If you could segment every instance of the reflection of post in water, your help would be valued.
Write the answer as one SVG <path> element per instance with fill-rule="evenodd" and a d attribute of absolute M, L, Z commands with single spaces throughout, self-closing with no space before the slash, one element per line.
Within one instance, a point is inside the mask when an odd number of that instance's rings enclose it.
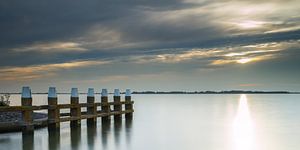
<path fill-rule="evenodd" d="M 122 126 L 122 119 L 116 118 L 114 120 L 114 130 L 115 142 L 117 146 L 119 145 L 120 141 L 120 134 Z"/>
<path fill-rule="evenodd" d="M 71 126 L 71 145 L 72 149 L 78 149 L 79 145 L 80 145 L 81 131 L 81 125 L 79 124 L 76 126 Z"/>
<path fill-rule="evenodd" d="M 23 131 L 22 134 L 22 146 L 23 150 L 33 150 L 34 148 L 34 132 L 32 131 Z"/>
<path fill-rule="evenodd" d="M 132 133 L 131 134 L 132 128 L 132 117 L 130 120 L 129 118 L 125 120 L 125 124 L 126 138 L 126 143 L 129 144 L 130 144 L 131 135 Z"/>
<path fill-rule="evenodd" d="M 106 148 L 107 144 L 107 141 L 110 130 L 110 124 L 111 126 L 110 122 L 103 120 L 102 121 L 101 127 L 102 129 L 102 134 L 101 132 L 102 138 L 102 142 L 103 148 Z"/>
<path fill-rule="evenodd" d="M 55 129 L 50 127 L 49 129 L 48 127 L 48 144 L 49 150 L 56 150 L 60 149 L 60 130 L 59 128 L 55 128 Z"/>
<path fill-rule="evenodd" d="M 87 123 L 87 138 L 88 148 L 90 149 L 94 149 L 94 143 L 97 131 L 96 128 L 96 122 L 91 122 Z"/>

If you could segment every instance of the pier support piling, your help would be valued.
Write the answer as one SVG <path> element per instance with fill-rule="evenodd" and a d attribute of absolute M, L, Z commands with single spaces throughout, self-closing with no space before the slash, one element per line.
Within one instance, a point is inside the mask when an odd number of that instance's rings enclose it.
<path fill-rule="evenodd" d="M 122 106 L 120 102 L 121 102 L 120 91 L 119 89 L 115 89 L 114 92 L 114 94 L 113 99 L 115 104 L 114 105 L 114 112 L 121 112 L 122 110 Z M 122 119 L 122 115 L 120 114 L 116 114 L 118 115 L 114 115 L 114 120 L 117 121 L 121 120 Z"/>
<path fill-rule="evenodd" d="M 78 126 L 81 122 L 81 107 L 79 105 L 79 99 L 78 88 L 72 88 L 71 93 L 71 104 L 74 105 L 71 109 L 70 112 L 71 110 L 71 117 L 75 118 L 74 119 L 74 120 L 71 121 L 70 125 L 73 126 Z"/>
<path fill-rule="evenodd" d="M 131 102 L 131 93 L 130 89 L 126 89 L 125 98 L 125 102 L 126 102 L 125 106 L 125 110 L 133 110 L 133 104 Z M 126 113 L 125 116 L 126 120 L 129 120 L 127 119 L 131 120 L 133 116 L 133 114 L 131 113 Z"/>
<path fill-rule="evenodd" d="M 92 118 L 88 118 L 87 120 L 87 124 L 90 124 L 91 125 L 96 123 L 97 119 L 96 115 L 97 113 L 97 107 L 95 105 L 95 101 L 94 90 L 93 88 L 89 88 L 88 90 L 87 99 L 87 104 L 91 105 L 87 107 L 87 115 L 94 115 L 94 117 Z"/>
<path fill-rule="evenodd" d="M 22 111 L 22 119 L 23 127 L 23 131 L 32 131 L 34 130 L 33 121 L 33 112 L 31 108 L 32 104 L 32 100 L 31 89 L 28 87 L 23 87 L 22 90 L 21 101 L 21 105 L 24 106 L 28 107 L 28 109 Z"/>
<path fill-rule="evenodd" d="M 110 115 L 109 117 L 110 109 L 110 105 L 108 105 L 108 94 L 107 89 L 102 89 L 101 96 L 101 102 L 102 104 L 101 109 L 102 113 L 105 113 L 109 116 L 105 116 L 101 118 L 103 123 L 105 122 L 109 122 L 110 120 Z"/>
<path fill-rule="evenodd" d="M 56 88 L 54 87 L 49 87 L 48 96 L 48 107 L 49 105 L 48 114 L 48 127 L 51 131 L 51 129 L 55 129 L 60 127 L 60 113 L 58 107 L 57 108 L 58 100 L 56 90 Z"/>

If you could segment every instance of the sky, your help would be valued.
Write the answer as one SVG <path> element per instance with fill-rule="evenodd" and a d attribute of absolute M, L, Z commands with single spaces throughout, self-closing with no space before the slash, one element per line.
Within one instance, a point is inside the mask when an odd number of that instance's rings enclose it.
<path fill-rule="evenodd" d="M 182 0 L 91 0 L 87 1 L 79 0 L 0 0 L 0 92 L 19 92 L 23 86 L 30 86 L 33 92 L 46 92 L 49 86 L 55 86 L 59 92 L 69 92 L 72 87 L 78 87 L 80 92 L 85 92 L 90 87 L 94 87 L 98 93 L 103 88 L 113 89 L 120 88 L 122 92 L 127 88 L 137 91 L 164 91 L 185 90 L 189 91 L 224 90 L 277 90 L 300 91 L 300 0 L 294 0 Z"/>

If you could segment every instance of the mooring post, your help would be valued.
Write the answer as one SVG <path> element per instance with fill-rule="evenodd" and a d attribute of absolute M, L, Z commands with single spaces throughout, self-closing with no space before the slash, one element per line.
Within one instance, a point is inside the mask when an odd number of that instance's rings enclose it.
<path fill-rule="evenodd" d="M 78 88 L 72 88 L 71 91 L 71 104 L 74 105 L 75 105 L 75 106 L 71 108 L 71 117 L 77 118 L 75 119 L 77 120 L 72 120 L 70 124 L 72 126 L 79 126 L 77 125 L 81 123 L 81 109 L 79 105 L 79 99 Z"/>
<path fill-rule="evenodd" d="M 126 101 L 125 107 L 126 112 L 128 110 L 133 110 L 133 106 L 131 102 L 131 93 L 130 89 L 126 89 L 125 98 L 125 103 Z M 132 112 L 130 113 L 126 113 L 125 116 L 126 119 L 132 119 Z"/>
<path fill-rule="evenodd" d="M 110 105 L 108 103 L 108 93 L 107 89 L 102 89 L 101 94 L 101 105 L 102 103 L 101 109 L 102 113 L 106 113 L 108 115 L 101 118 L 102 120 L 102 122 L 106 122 L 110 121 L 110 114 L 109 116 L 110 110 Z"/>
<path fill-rule="evenodd" d="M 96 113 L 97 115 L 97 107 L 95 105 L 95 101 L 94 90 L 93 88 L 89 88 L 88 90 L 87 97 L 87 104 L 91 105 L 87 107 L 87 115 L 94 115 L 94 117 L 92 118 L 88 118 L 87 120 L 87 124 L 95 124 L 97 120 Z"/>
<path fill-rule="evenodd" d="M 22 106 L 26 106 L 27 107 L 28 105 L 28 109 L 22 111 L 23 128 L 23 131 L 32 131 L 34 130 L 33 121 L 33 110 L 31 108 L 32 104 L 32 100 L 31 89 L 28 87 L 23 87 L 22 90 L 21 100 L 21 104 Z"/>
<path fill-rule="evenodd" d="M 60 127 L 60 119 L 59 121 L 60 117 L 59 108 L 57 107 L 58 101 L 57 97 L 56 88 L 54 87 L 49 87 L 48 94 L 48 103 L 49 107 L 48 112 L 48 128 L 51 129 L 55 129 Z"/>
<path fill-rule="evenodd" d="M 114 105 L 114 112 L 121 112 L 122 110 L 122 104 L 119 102 L 121 102 L 120 91 L 119 89 L 115 89 L 114 92 L 114 94 L 113 99 L 115 104 Z M 114 115 L 114 120 L 120 120 L 122 117 L 122 115 L 120 114 L 116 115 Z"/>

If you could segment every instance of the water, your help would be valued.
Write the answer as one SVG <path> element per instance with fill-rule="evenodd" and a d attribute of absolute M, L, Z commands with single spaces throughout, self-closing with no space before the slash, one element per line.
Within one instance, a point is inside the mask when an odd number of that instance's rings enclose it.
<path fill-rule="evenodd" d="M 185 149 L 190 150 L 197 150 L 201 149 L 210 150 L 300 150 L 300 108 L 300 95 L 260 95 L 133 95 L 132 99 L 135 101 L 134 107 L 135 109 L 133 122 L 127 122 L 123 119 L 122 124 L 112 122 L 107 125 L 103 125 L 99 119 L 96 127 L 87 127 L 84 119 L 80 129 L 69 129 L 69 123 L 61 123 L 61 127 L 60 132 L 49 134 L 47 128 L 35 130 L 34 135 L 22 134 L 21 132 L 17 133 L 0 134 L 0 150 L 8 150 L 29 149 L 32 147 L 37 150 L 58 149 L 68 150 L 75 149 L 89 150 L 87 149 L 128 150 L 181 150 Z M 33 103 L 37 105 L 46 104 L 47 99 L 47 95 L 33 95 Z M 59 103 L 69 103 L 69 95 L 59 95 Z M 19 105 L 19 95 L 12 95 L 12 105 Z M 86 100 L 85 95 L 81 95 L 81 103 Z M 95 101 L 100 101 L 100 97 L 98 94 Z"/>

